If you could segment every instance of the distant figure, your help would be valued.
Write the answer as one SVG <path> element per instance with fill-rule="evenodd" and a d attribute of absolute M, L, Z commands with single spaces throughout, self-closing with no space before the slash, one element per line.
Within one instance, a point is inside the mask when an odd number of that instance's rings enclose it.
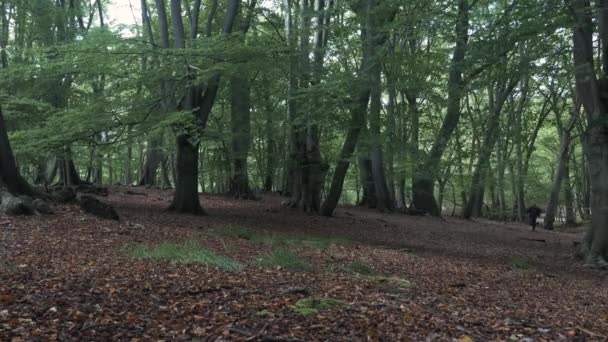
<path fill-rule="evenodd" d="M 532 227 L 532 231 L 535 231 L 537 218 L 541 215 L 542 211 L 540 208 L 535 205 L 533 205 L 527 209 L 527 211 L 529 223 Z"/>

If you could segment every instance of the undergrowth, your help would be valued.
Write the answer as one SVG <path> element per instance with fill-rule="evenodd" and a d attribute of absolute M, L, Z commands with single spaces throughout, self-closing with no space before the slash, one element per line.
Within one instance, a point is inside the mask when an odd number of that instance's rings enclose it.
<path fill-rule="evenodd" d="M 293 311 L 303 316 L 309 316 L 318 314 L 322 310 L 344 305 L 345 303 L 339 300 L 334 299 L 330 298 L 305 298 L 299 300 L 292 306 L 290 306 Z"/>
<path fill-rule="evenodd" d="M 352 244 L 352 242 L 346 239 L 336 238 L 305 237 L 303 236 L 294 236 L 283 234 L 272 233 L 264 230 L 260 231 L 240 226 L 229 225 L 214 233 L 219 236 L 240 239 L 250 241 L 256 243 L 260 243 L 269 244 L 275 246 L 285 246 L 289 248 L 309 248 L 321 250 L 327 250 L 333 245 L 341 245 L 343 246 Z"/>
<path fill-rule="evenodd" d="M 290 250 L 285 248 L 280 247 L 278 248 L 274 248 L 270 254 L 262 256 L 259 260 L 259 264 L 266 267 L 280 267 L 287 270 L 296 272 L 301 271 L 308 271 L 312 268 L 307 264 L 305 259 Z"/>
<path fill-rule="evenodd" d="M 526 270 L 530 268 L 530 265 L 528 261 L 524 259 L 520 258 L 513 258 L 511 261 L 511 267 L 515 269 L 524 270 Z"/>
<path fill-rule="evenodd" d="M 165 243 L 157 245 L 136 245 L 128 247 L 128 253 L 131 257 L 136 258 L 155 259 L 166 260 L 189 263 L 201 263 L 219 269 L 230 271 L 238 271 L 243 267 L 239 262 L 224 256 L 217 255 L 213 251 L 194 243 L 184 243 L 180 244 L 170 243 Z"/>

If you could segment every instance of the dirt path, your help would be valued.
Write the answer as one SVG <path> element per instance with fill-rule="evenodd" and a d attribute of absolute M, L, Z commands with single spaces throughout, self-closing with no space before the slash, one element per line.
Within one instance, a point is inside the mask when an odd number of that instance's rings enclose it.
<path fill-rule="evenodd" d="M 323 218 L 280 207 L 279 197 L 265 196 L 262 201 L 250 202 L 204 196 L 203 201 L 209 218 L 164 213 L 171 193 L 138 189 L 146 195 L 127 195 L 127 189 L 115 188 L 109 198 L 121 214 L 122 222 L 101 221 L 85 215 L 74 206 L 59 208 L 55 217 L 0 218 L 0 340 L 193 340 L 330 340 L 335 341 L 374 340 L 419 340 L 447 341 L 469 337 L 474 340 L 514 339 L 600 341 L 608 334 L 608 274 L 585 269 L 573 257 L 573 242 L 581 238 L 575 234 L 530 231 L 525 227 L 489 223 L 389 215 L 357 208 L 340 208 L 335 218 Z M 231 225 L 278 234 L 350 239 L 358 243 L 322 249 L 300 247 L 293 249 L 313 267 L 304 273 L 275 268 L 262 268 L 256 260 L 272 251 L 272 246 L 216 234 Z M 193 241 L 245 264 L 241 271 L 227 272 L 200 265 L 132 259 L 125 251 L 130 245 Z M 309 297 L 331 297 L 342 304 L 306 318 L 292 309 L 298 300 Z M 336 267 L 354 262 L 369 265 L 374 277 L 336 271 Z M 529 263 L 529 270 L 513 268 L 514 259 Z"/>

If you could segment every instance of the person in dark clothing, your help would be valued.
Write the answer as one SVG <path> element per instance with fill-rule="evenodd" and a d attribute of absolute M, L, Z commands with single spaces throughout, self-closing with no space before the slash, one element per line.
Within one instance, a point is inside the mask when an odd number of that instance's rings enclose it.
<path fill-rule="evenodd" d="M 534 205 L 533 205 L 527 209 L 527 211 L 529 223 L 532 227 L 532 231 L 535 231 L 537 218 L 541 215 L 542 211 L 538 206 Z"/>

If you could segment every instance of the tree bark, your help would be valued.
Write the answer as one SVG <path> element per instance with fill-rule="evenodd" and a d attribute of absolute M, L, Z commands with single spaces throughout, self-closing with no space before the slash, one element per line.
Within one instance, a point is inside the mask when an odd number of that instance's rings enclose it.
<path fill-rule="evenodd" d="M 416 169 L 413 184 L 413 203 L 415 208 L 421 210 L 425 211 L 432 215 L 437 216 L 441 214 L 434 197 L 434 191 L 437 171 L 443 154 L 453 133 L 459 122 L 461 114 L 460 103 L 462 99 L 464 82 L 463 81 L 462 70 L 467 49 L 468 41 L 469 19 L 469 4 L 468 0 L 458 0 L 458 15 L 455 28 L 456 38 L 456 42 L 451 62 L 448 84 L 448 104 L 447 113 L 434 143 L 429 154 Z"/>
<path fill-rule="evenodd" d="M 338 204 L 343 187 L 344 180 L 350 164 L 350 160 L 357 145 L 357 142 L 365 121 L 365 115 L 370 94 L 370 90 L 363 80 L 358 80 L 356 89 L 359 91 L 354 97 L 353 102 L 353 107 L 351 110 L 351 118 L 348 131 L 340 153 L 338 162 L 335 168 L 330 188 L 326 199 L 322 207 L 321 214 L 325 216 L 332 216 L 334 211 Z M 364 62 L 361 69 L 367 67 Z"/>
<path fill-rule="evenodd" d="M 163 140 L 162 133 L 157 133 L 153 132 L 147 142 L 146 159 L 143 169 L 143 174 L 138 184 L 140 186 L 153 186 L 157 185 L 157 172 L 161 162 L 163 158 L 162 147 Z"/>
<path fill-rule="evenodd" d="M 254 200 L 256 198 L 249 184 L 248 167 L 248 158 L 251 142 L 251 82 L 245 68 L 240 67 L 235 74 L 231 76 L 229 83 L 231 110 L 231 127 L 232 139 L 231 150 L 232 174 L 229 186 L 229 193 L 237 198 Z M 241 21 L 240 30 L 243 35 L 247 34 L 253 17 L 253 11 L 256 4 L 256 0 L 252 0 L 245 14 L 243 9 L 238 20 Z"/>
<path fill-rule="evenodd" d="M 175 195 L 169 209 L 182 213 L 200 214 L 204 212 L 200 204 L 198 193 L 198 142 L 193 145 L 190 133 L 179 133 L 176 138 L 177 152 Z M 199 130 L 204 131 L 207 125 L 208 119 L 215 102 L 219 87 L 221 77 L 220 73 L 214 73 L 207 81 L 204 92 L 197 86 L 189 85 L 186 89 L 184 109 L 193 112 L 193 120 Z M 185 36 L 181 14 L 181 0 L 172 0 L 172 16 L 176 49 L 185 49 Z M 223 26 L 223 34 L 231 34 L 239 7 L 239 0 L 228 0 Z"/>
<path fill-rule="evenodd" d="M 27 208 L 23 200 L 18 198 L 19 194 L 33 197 L 41 197 L 41 194 L 30 186 L 29 184 L 19 173 L 8 137 L 7 127 L 3 115 L 2 108 L 0 105 L 0 211 L 10 214 L 30 213 L 33 209 Z"/>
<path fill-rule="evenodd" d="M 558 165 L 553 180 L 552 188 L 549 201 L 546 209 L 546 213 L 544 221 L 544 227 L 549 230 L 553 230 L 557 207 L 558 207 L 560 190 L 565 176 L 569 155 L 571 136 L 571 132 L 576 122 L 576 116 L 573 112 L 566 126 L 562 127 L 561 122 L 558 126 L 561 132 L 560 145 L 558 157 Z M 561 120 L 558 116 L 557 121 Z"/>
<path fill-rule="evenodd" d="M 587 116 L 588 125 L 587 129 L 588 145 L 588 164 L 592 190 L 591 199 L 591 224 L 582 246 L 588 264 L 595 267 L 608 268 L 608 123 L 607 99 L 602 95 L 608 87 L 601 87 L 594 69 L 593 36 L 593 12 L 588 0 L 570 0 L 569 2 L 575 21 L 573 43 L 573 55 L 577 94 L 581 100 Z M 601 18 L 600 22 L 606 23 L 608 13 L 605 2 L 599 2 L 597 14 Z M 601 28 L 599 38 L 602 47 L 608 43 L 608 31 Z M 602 81 L 608 74 L 608 70 L 603 70 Z M 604 62 L 608 59 L 608 55 L 602 54 L 601 58 Z"/>
<path fill-rule="evenodd" d="M 487 175 L 490 162 L 491 155 L 499 135 L 500 119 L 503 107 L 508 97 L 517 83 L 516 80 L 506 80 L 503 84 L 499 84 L 494 90 L 494 86 L 489 90 L 490 94 L 489 98 L 491 114 L 486 125 L 484 140 L 480 150 L 476 167 L 471 180 L 471 190 L 470 197 L 464 210 L 463 217 L 467 219 L 481 216 L 483 201 L 484 188 L 483 184 L 485 175 Z"/>
<path fill-rule="evenodd" d="M 178 171 L 177 182 L 173 200 L 169 209 L 180 213 L 201 214 L 206 214 L 200 205 L 198 191 L 198 147 L 193 144 L 188 140 L 190 136 L 182 134 L 177 136 L 177 158 L 176 167 Z"/>
<path fill-rule="evenodd" d="M 249 185 L 248 168 L 248 164 L 247 160 L 251 142 L 251 133 L 250 110 L 251 106 L 250 95 L 250 83 L 246 76 L 234 75 L 230 80 L 231 120 L 232 142 L 231 146 L 232 150 L 231 156 L 233 168 L 230 183 L 229 193 L 237 198 L 244 199 L 256 199 Z"/>

